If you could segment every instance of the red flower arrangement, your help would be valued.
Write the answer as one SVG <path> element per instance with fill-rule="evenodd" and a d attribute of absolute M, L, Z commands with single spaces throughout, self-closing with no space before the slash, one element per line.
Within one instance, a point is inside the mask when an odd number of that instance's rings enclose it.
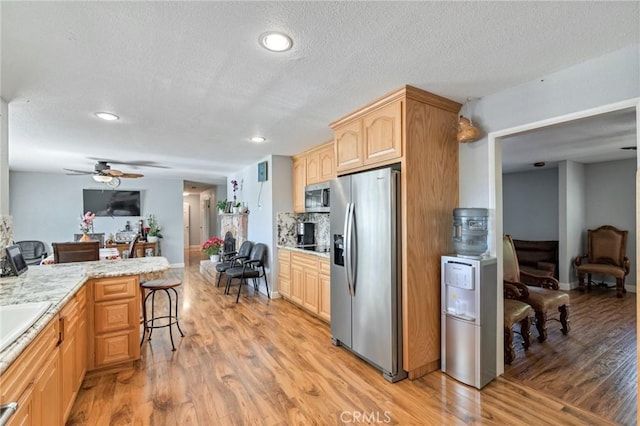
<path fill-rule="evenodd" d="M 203 242 L 202 248 L 202 252 L 208 256 L 215 255 L 219 254 L 220 250 L 224 243 L 224 240 L 218 237 L 212 237 L 204 243 Z"/>

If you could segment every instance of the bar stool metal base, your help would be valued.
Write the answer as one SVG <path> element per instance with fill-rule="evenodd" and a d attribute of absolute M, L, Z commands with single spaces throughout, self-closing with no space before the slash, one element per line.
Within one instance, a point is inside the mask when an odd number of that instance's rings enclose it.
<path fill-rule="evenodd" d="M 151 340 L 151 335 L 154 329 L 168 327 L 172 346 L 172 351 L 176 350 L 173 339 L 172 325 L 176 325 L 182 338 L 184 334 L 180 327 L 178 316 L 179 297 L 175 288 L 181 285 L 181 281 L 176 279 L 160 279 L 143 282 L 140 286 L 143 298 L 142 306 L 143 320 L 143 331 L 140 344 L 141 346 L 148 330 L 149 332 L 147 340 Z M 168 315 L 155 316 L 155 293 L 162 290 L 167 295 L 168 301 Z M 147 311 L 146 307 L 149 296 L 152 300 L 151 313 L 151 318 L 147 318 Z M 174 303 L 172 308 L 172 296 L 171 291 L 175 297 Z M 160 325 L 156 325 L 156 321 L 161 321 Z M 145 290 L 149 291 L 144 295 Z"/>

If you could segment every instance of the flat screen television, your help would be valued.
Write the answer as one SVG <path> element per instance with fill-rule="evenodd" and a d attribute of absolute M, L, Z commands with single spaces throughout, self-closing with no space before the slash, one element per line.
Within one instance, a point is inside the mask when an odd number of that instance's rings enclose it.
<path fill-rule="evenodd" d="M 28 268 L 21 251 L 20 247 L 17 245 L 13 245 L 5 248 L 5 250 L 7 259 L 13 273 L 17 276 L 25 272 Z"/>
<path fill-rule="evenodd" d="M 91 211 L 98 216 L 105 216 L 109 217 L 116 216 L 140 216 L 140 191 L 105 190 L 83 189 L 83 212 Z"/>

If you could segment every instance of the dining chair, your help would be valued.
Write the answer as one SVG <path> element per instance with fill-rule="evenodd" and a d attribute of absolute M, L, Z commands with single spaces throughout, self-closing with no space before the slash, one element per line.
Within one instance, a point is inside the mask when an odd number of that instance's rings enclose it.
<path fill-rule="evenodd" d="M 260 277 L 264 277 L 268 297 L 270 297 L 265 267 L 265 263 L 267 258 L 267 253 L 268 247 L 262 243 L 256 243 L 252 249 L 248 259 L 242 261 L 242 266 L 234 267 L 225 271 L 225 275 L 227 276 L 227 281 L 225 289 L 225 294 L 228 294 L 230 289 L 231 283 L 233 279 L 240 279 L 236 303 L 238 303 L 242 286 L 242 285 L 247 283 L 247 279 L 252 279 L 254 286 L 254 290 L 258 290 L 258 286 L 257 281 Z"/>
<path fill-rule="evenodd" d="M 93 261 L 99 260 L 99 241 L 91 241 L 87 242 L 70 242 L 52 243 L 54 255 L 54 261 L 56 264 L 76 262 Z"/>
<path fill-rule="evenodd" d="M 33 240 L 25 240 L 21 241 L 17 241 L 16 243 L 20 248 L 23 256 L 27 265 L 39 265 L 47 256 L 47 252 L 45 244 L 41 241 Z"/>

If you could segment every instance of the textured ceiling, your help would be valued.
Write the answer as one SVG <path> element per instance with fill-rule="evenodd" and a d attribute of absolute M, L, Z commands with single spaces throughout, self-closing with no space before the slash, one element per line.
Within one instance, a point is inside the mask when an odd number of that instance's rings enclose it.
<path fill-rule="evenodd" d="M 141 172 L 148 176 L 181 178 L 211 184 L 269 154 L 290 155 L 332 138 L 328 123 L 401 85 L 410 84 L 460 102 L 469 97 L 478 98 L 639 42 L 639 2 L 7 2 L 0 2 L 2 30 L 1 96 L 9 103 L 9 161 L 11 170 L 62 172 L 63 168 L 92 170 L 95 157 L 129 162 L 151 161 L 166 167 L 117 166 L 120 170 Z M 271 53 L 258 46 L 258 36 L 266 30 L 282 30 L 294 39 L 293 49 L 284 53 Z M 104 122 L 92 115 L 97 111 L 111 111 L 122 118 L 115 122 Z M 257 145 L 248 140 L 254 134 L 264 135 L 268 142 Z"/>

